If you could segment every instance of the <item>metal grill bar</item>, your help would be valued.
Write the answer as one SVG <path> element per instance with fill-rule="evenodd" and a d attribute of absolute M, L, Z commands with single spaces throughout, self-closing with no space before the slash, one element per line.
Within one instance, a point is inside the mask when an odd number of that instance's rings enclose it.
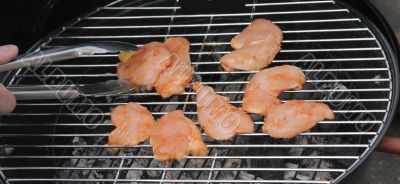
<path fill-rule="evenodd" d="M 359 157 L 357 156 L 188 156 L 188 159 L 201 159 L 199 158 L 208 159 L 359 159 Z M 24 156 L 0 156 L 0 159 L 6 159 L 13 158 L 11 159 L 20 158 L 42 159 L 52 158 L 67 159 L 73 158 L 88 159 L 152 159 L 155 157 L 153 156 L 125 156 L 127 155 L 121 156 L 32 156 L 26 155 Z"/>
<path fill-rule="evenodd" d="M 5 148 L 15 147 L 16 148 L 151 148 L 151 145 L 146 145 L 142 144 L 144 145 L 131 146 L 113 145 L 0 145 L 0 147 Z M 292 148 L 290 147 L 297 148 L 367 148 L 370 146 L 367 144 L 348 144 L 350 145 L 342 144 L 315 144 L 317 145 L 309 144 L 304 145 L 294 144 L 289 144 L 281 145 L 273 144 L 271 145 L 265 144 L 260 146 L 262 146 L 262 148 Z M 206 147 L 213 148 L 222 148 L 226 146 L 230 147 L 231 148 L 247 148 L 247 147 L 235 145 L 209 145 Z M 248 147 L 259 147 L 259 145 L 251 145 Z"/>
<path fill-rule="evenodd" d="M 379 50 L 382 48 L 340 48 L 336 49 L 296 49 L 286 50 L 284 49 L 279 52 L 284 53 L 302 52 L 329 52 L 348 51 L 364 51 L 375 50 Z M 193 55 L 200 54 L 206 54 L 210 55 L 215 54 L 226 54 L 230 53 L 229 51 L 225 51 L 223 52 L 194 52 L 190 53 Z M 58 47 L 60 46 L 53 46 L 50 48 Z M 111 66 L 115 66 L 117 65 L 113 65 Z M 141 46 L 143 45 L 138 45 Z M 59 66 L 58 64 L 57 66 Z"/>
<path fill-rule="evenodd" d="M 387 102 L 390 100 L 388 99 L 324 99 L 316 100 L 318 99 L 315 99 L 311 100 L 306 100 L 304 101 L 317 102 Z M 187 101 L 185 102 L 138 102 L 138 104 L 145 105 L 180 105 L 189 104 L 194 105 L 197 103 L 194 101 Z M 124 105 L 128 103 L 69 103 L 68 105 L 74 106 L 76 105 L 80 105 L 84 106 L 86 105 L 93 106 L 91 105 L 106 106 L 113 106 Z M 43 103 L 39 104 L 31 103 L 22 103 L 18 105 L 25 106 L 63 106 L 66 104 L 64 103 Z M 242 101 L 231 101 L 228 103 L 235 104 L 242 104 Z M 286 100 L 282 100 L 283 103 L 287 102 Z"/>
<path fill-rule="evenodd" d="M 354 83 L 359 82 L 389 82 L 392 80 L 389 78 L 375 78 L 373 79 L 337 79 L 317 80 L 306 80 L 306 83 L 318 83 L 316 82 L 323 83 L 333 83 L 352 82 Z M 249 82 L 247 81 L 224 81 L 222 82 L 202 82 L 202 84 L 207 85 L 216 85 L 235 84 L 246 84 Z M 53 87 L 57 88 L 66 87 L 72 87 L 76 85 L 84 85 L 87 83 L 77 83 L 74 85 L 36 85 L 34 86 L 41 87 Z M 10 87 L 14 87 L 13 85 Z"/>
<path fill-rule="evenodd" d="M 375 57 L 367 58 L 362 57 L 358 58 L 347 58 L 323 59 L 284 59 L 286 60 L 278 59 L 274 60 L 273 62 L 277 63 L 281 63 L 306 62 L 331 62 L 348 61 L 352 61 L 350 62 L 357 61 L 367 61 L 386 60 L 386 58 L 382 57 Z M 117 57 L 117 55 L 112 54 L 108 54 L 106 55 L 100 55 L 84 56 L 81 58 L 88 58 L 107 57 Z M 192 64 L 196 65 L 200 65 L 215 64 L 219 65 L 220 63 L 219 61 L 215 61 L 209 62 L 201 61 L 203 62 L 192 62 Z M 190 54 L 193 55 L 195 54 Z"/>
<path fill-rule="evenodd" d="M 358 58 L 337 58 L 333 59 L 329 58 L 330 59 L 322 59 L 324 58 L 318 59 L 277 59 L 272 62 L 278 63 L 282 63 L 299 62 L 313 62 L 311 61 L 319 62 L 319 61 L 323 62 L 327 61 L 325 62 L 332 61 L 330 62 L 349 61 L 370 61 L 383 60 L 383 61 L 387 58 L 381 57 L 371 57 L 369 58 L 362 57 Z M 107 57 L 117 57 L 117 55 L 115 54 L 103 54 L 105 55 L 100 55 L 84 56 L 81 58 L 88 58 Z M 191 63 L 197 65 L 206 64 L 222 64 L 217 61 L 208 62 L 202 61 L 204 62 L 193 62 Z"/>
<path fill-rule="evenodd" d="M 115 36 L 57 36 L 52 38 L 55 39 L 110 39 L 129 38 L 147 38 L 164 37 L 168 36 L 175 37 L 193 37 L 214 36 L 222 36 L 231 35 L 235 35 L 238 33 L 209 33 L 205 34 L 180 34 L 160 35 L 135 35 Z M 376 39 L 372 38 L 366 37 L 368 38 L 350 38 L 330 39 L 313 39 L 293 40 L 283 40 L 282 43 L 295 43 L 314 42 L 328 42 L 349 41 L 363 41 L 374 40 Z"/>
<path fill-rule="evenodd" d="M 308 69 L 303 71 L 308 72 L 324 72 L 322 71 L 329 72 L 341 72 L 358 71 L 362 71 L 360 72 L 367 71 L 385 71 L 389 68 L 354 68 L 348 69 L 350 68 L 337 69 L 332 68 L 328 69 Z M 95 64 L 89 65 L 81 64 L 75 65 L 73 64 L 67 65 L 53 64 L 55 65 L 50 65 L 38 66 L 38 68 L 66 68 L 87 67 L 115 67 L 118 65 L 116 64 Z M 198 75 L 220 74 L 253 74 L 259 72 L 257 71 L 234 71 L 230 72 L 220 71 L 207 71 L 201 72 L 203 71 L 199 71 L 194 73 Z M 117 76 L 114 74 L 83 74 L 90 76 L 94 75 L 109 76 Z M 51 75 L 54 76 L 76 76 L 72 74 L 66 74 L 64 75 Z M 33 76 L 33 75 L 21 74 L 22 75 L 18 75 L 18 77 L 25 76 Z M 41 75 L 34 75 L 35 76 L 43 76 Z"/>
<path fill-rule="evenodd" d="M 62 170 L 157 170 L 164 171 L 162 170 L 173 171 L 180 171 L 184 170 L 189 171 L 204 170 L 208 170 L 208 168 L 123 168 L 125 167 L 117 168 L 110 168 L 90 167 L 86 167 L 88 168 L 82 167 L 22 167 L 14 168 L 4 167 L 0 169 L 7 170 L 36 170 L 34 169 L 43 170 L 55 170 L 53 169 Z M 212 169 L 214 170 L 233 171 L 243 170 L 241 171 L 299 171 L 310 172 L 314 171 L 323 172 L 345 172 L 345 169 L 324 169 L 302 168 L 216 168 L 216 167 Z"/>
<path fill-rule="evenodd" d="M 271 3 L 261 3 L 247 4 L 244 6 L 267 6 L 284 5 L 290 5 L 307 4 L 313 4 L 330 3 L 334 3 L 334 1 L 303 1 L 299 2 L 287 2 Z"/>
<path fill-rule="evenodd" d="M 326 69 L 308 70 L 304 70 L 304 72 L 341 72 L 358 71 L 362 72 L 363 71 L 384 71 L 388 69 L 386 68 L 370 68 L 372 69 L 367 68 L 363 69 L 364 68 L 361 68 L 357 69 L 342 69 L 344 70 L 338 69 Z M 115 74 L 54 74 L 56 75 L 52 75 L 52 77 L 117 77 L 117 75 Z M 215 72 L 195 72 L 195 74 L 200 75 L 221 74 L 254 74 L 258 72 L 259 71 L 253 71 L 237 72 L 233 72 L 217 71 Z M 31 74 L 22 74 L 17 77 L 45 77 L 48 75 L 43 75 L 41 74 L 37 75 Z M 80 65 L 75 65 L 75 67 L 80 67 Z M 54 66 L 52 67 L 56 67 L 58 66 Z M 45 67 L 47 66 L 42 66 Z"/>
<path fill-rule="evenodd" d="M 353 15 L 351 11 L 330 0 L 279 1 L 249 0 L 246 5 L 248 12 L 205 14 L 182 14 L 179 1 L 169 0 L 146 1 L 145 6 L 136 6 L 137 2 L 118 0 L 87 15 L 68 25 L 41 45 L 40 50 L 94 40 L 119 40 L 131 42 L 140 46 L 154 40 L 161 41 L 172 36 L 184 36 L 190 40 L 192 63 L 196 69 L 195 80 L 214 87 L 218 94 L 229 96 L 232 104 L 240 106 L 244 88 L 254 71 L 236 71 L 228 73 L 218 68 L 218 58 L 231 50 L 229 40 L 254 19 L 262 17 L 271 19 L 283 29 L 284 39 L 281 51 L 273 65 L 294 64 L 303 68 L 308 78 L 304 90 L 284 92 L 284 102 L 294 97 L 312 101 L 324 102 L 332 105 L 337 119 L 329 121 L 323 121 L 310 131 L 290 140 L 277 140 L 269 138 L 260 129 L 264 123 L 261 118 L 256 120 L 257 133 L 240 135 L 231 141 L 218 142 L 209 140 L 203 135 L 209 149 L 209 156 L 189 156 L 183 163 L 173 162 L 163 165 L 155 161 L 148 142 L 136 146 L 106 145 L 107 137 L 113 128 L 111 121 L 88 123 L 83 123 L 75 117 L 101 115 L 109 118 L 112 107 L 134 101 L 145 106 L 157 117 L 175 109 L 180 109 L 199 126 L 196 121 L 195 94 L 191 89 L 168 100 L 161 100 L 157 93 L 151 91 L 103 97 L 90 98 L 91 102 L 80 103 L 75 101 L 69 105 L 101 108 L 103 113 L 68 112 L 63 103 L 55 101 L 21 101 L 15 113 L 2 113 L 0 137 L 5 144 L 0 145 L 1 149 L 17 149 L 25 154 L 0 156 L 4 163 L 24 163 L 17 165 L 1 165 L 9 182 L 98 182 L 121 183 L 125 182 L 150 183 L 186 182 L 197 183 L 331 183 L 348 171 L 362 158 L 381 133 L 392 101 L 391 68 L 378 40 L 361 19 Z M 54 79 L 65 78 L 77 85 L 117 78 L 115 74 L 103 74 L 115 71 L 117 54 L 106 54 L 79 58 L 65 63 L 57 63 L 40 67 L 38 71 L 20 70 L 10 83 L 9 88 L 19 89 L 34 85 L 53 87 L 71 86 L 57 83 L 49 85 L 37 82 L 42 78 Z M 44 174 L 29 179 L 23 173 L 33 171 Z M 37 72 L 60 68 L 66 74 Z M 324 75 L 333 74 L 334 78 L 313 78 L 314 74 Z M 121 151 L 110 153 L 108 148 L 128 148 Z M 355 117 L 364 114 L 373 115 L 375 119 Z M 324 68 L 313 68 L 313 64 L 323 64 Z M 41 121 L 48 118 L 57 119 L 56 122 Z M 39 164 L 29 165 L 28 158 Z M 286 163 L 300 163 L 292 168 Z M 77 179 L 75 173 L 84 173 Z M 58 175 L 48 176 L 49 171 Z M 298 180 L 300 175 L 309 177 Z M 35 109 L 31 113 L 23 109 Z M 285 164 L 267 165 L 280 162 Z M 271 178 L 263 178 L 271 174 Z"/>
<path fill-rule="evenodd" d="M 86 123 L 60 123 L 56 124 L 42 123 L 32 123 L 26 124 L 28 123 L 0 123 L 0 126 L 114 126 L 113 124 L 109 123 L 88 124 Z M 323 124 L 369 124 L 367 123 L 376 124 L 382 124 L 382 121 L 365 121 L 362 120 L 358 121 L 322 121 L 318 123 Z M 263 122 L 255 122 L 256 125 L 262 125 L 265 123 Z M 199 123 L 194 123 L 197 124 Z"/>
<path fill-rule="evenodd" d="M 101 7 L 98 9 L 107 10 L 160 10 L 181 9 L 181 7 Z"/>
<path fill-rule="evenodd" d="M 15 178 L 17 179 L 13 179 L 7 180 L 12 182 L 29 181 L 51 181 L 82 182 L 114 182 L 114 180 L 112 179 L 64 179 L 42 178 L 36 179 L 38 178 L 30 179 L 21 179 Z M 184 183 L 197 183 L 216 182 L 237 183 L 250 183 L 255 181 L 253 180 L 163 180 L 163 182 Z M 303 183 L 320 184 L 324 184 L 331 183 L 326 181 L 304 180 L 295 180 L 288 182 L 290 181 L 284 180 L 261 180 L 259 181 L 257 180 L 258 183 Z M 138 180 L 130 179 L 119 179 L 116 181 L 125 182 L 147 182 L 151 183 L 158 182 L 160 181 L 156 179 L 142 179 Z"/>
<path fill-rule="evenodd" d="M 107 133 L 105 134 L 0 134 L 0 137 L 76 137 L 74 136 L 83 137 L 107 137 L 110 135 Z M 301 136 L 322 135 L 327 135 L 325 136 L 332 135 L 375 135 L 378 133 L 374 132 L 306 132 L 298 135 Z M 268 134 L 262 133 L 253 133 L 249 134 L 240 134 L 240 136 L 268 136 Z M 244 145 L 244 147 L 252 147 L 249 145 Z M 253 146 L 260 147 L 260 145 L 259 145 L 255 145 Z M 201 135 L 206 136 L 204 133 Z M 235 145 L 236 146 L 240 147 L 241 146 Z"/>
<path fill-rule="evenodd" d="M 326 89 L 306 90 L 290 91 L 286 91 L 283 93 L 301 93 L 308 92 L 312 93 L 313 92 L 375 92 L 390 91 L 390 88 L 369 88 L 367 89 Z M 151 96 L 158 95 L 158 93 L 152 92 L 140 92 L 136 93 L 128 94 L 124 94 L 121 96 Z M 217 94 L 223 94 L 221 95 L 232 94 L 244 94 L 244 91 L 216 91 Z M 12 86 L 14 87 L 10 87 L 10 89 L 18 89 L 25 88 L 28 86 Z M 193 92 L 185 92 L 180 95 L 194 95 L 197 93 Z M 20 103 L 23 104 L 25 103 Z"/>
<path fill-rule="evenodd" d="M 110 116 L 110 113 L 0 113 L 0 115 L 5 116 L 11 116 L 9 115 L 18 116 L 82 116 L 101 115 Z M 385 113 L 388 111 L 384 110 L 379 110 L 381 109 L 377 110 L 333 110 L 334 113 Z M 168 113 L 169 112 L 152 112 L 152 115 L 164 115 Z M 197 115 L 197 112 L 183 112 L 183 114 L 188 115 Z"/>
<path fill-rule="evenodd" d="M 74 29 L 135 29 L 146 28 L 144 29 L 153 28 L 180 28 L 201 27 L 213 27 L 234 26 L 246 26 L 250 24 L 250 23 L 243 22 L 239 22 L 235 23 L 224 23 L 202 24 L 193 24 L 171 25 L 146 25 L 142 26 L 138 25 L 132 26 L 84 26 L 65 27 L 63 28 L 67 30 L 69 29 L 73 30 Z M 290 33 L 311 32 L 342 32 L 363 31 L 368 31 L 368 29 L 364 28 L 343 28 L 341 29 L 320 29 L 312 30 L 314 29 L 308 30 L 293 30 L 281 31 L 284 33 Z M 358 19 L 329 19 L 325 20 L 307 20 L 308 23 L 313 22 L 323 22 L 321 21 L 327 22 L 338 21 L 342 22 L 347 21 L 361 21 Z M 276 24 L 282 24 L 283 22 L 278 22 L 273 22 Z M 288 23 L 290 22 L 285 22 L 283 23 Z M 294 23 L 298 23 L 297 21 Z"/>
<path fill-rule="evenodd" d="M 305 14 L 322 13 L 343 12 L 349 12 L 349 10 L 347 9 L 327 9 L 323 10 L 319 10 L 297 11 L 291 11 L 271 12 L 245 13 L 223 14 L 207 14 L 185 15 L 165 15 L 143 16 L 129 16 L 117 17 L 113 16 L 105 17 L 94 17 L 96 16 L 83 17 L 82 20 L 101 20 L 120 19 L 145 19 L 172 18 L 170 17 L 177 18 L 188 18 L 209 17 L 227 17 L 244 16 L 248 16 L 271 15 L 288 14 L 292 15 L 293 14 Z"/>
<path fill-rule="evenodd" d="M 248 145 L 246 146 L 252 147 L 260 147 L 260 146 L 264 148 L 286 148 L 290 147 L 301 148 L 355 148 L 353 147 L 362 148 L 367 148 L 370 146 L 367 144 L 348 144 L 350 145 L 342 144 L 307 144 L 303 145 L 295 144 L 279 144 L 281 145 L 275 144 L 270 145 L 266 144 L 262 144 L 264 145 Z M 147 144 L 148 145 L 144 144 L 140 145 L 133 146 L 111 145 L 0 145 L 0 147 L 8 147 L 25 148 L 23 147 L 32 148 L 151 148 L 151 145 Z M 224 147 L 239 148 L 244 148 L 245 146 L 246 145 L 230 145 L 232 144 L 222 145 L 221 144 L 215 145 L 210 144 L 206 147 L 213 148 L 220 148 Z M 188 158 L 194 158 L 193 156 L 189 156 Z"/>

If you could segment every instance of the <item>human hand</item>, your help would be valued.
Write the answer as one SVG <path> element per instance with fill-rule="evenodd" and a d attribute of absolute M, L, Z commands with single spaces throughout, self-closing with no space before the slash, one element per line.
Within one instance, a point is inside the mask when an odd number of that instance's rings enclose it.
<path fill-rule="evenodd" d="M 4 85 L 0 84 L 0 112 L 9 112 L 13 111 L 16 106 L 16 99 L 14 95 L 9 91 L 6 89 Z M 14 45 L 3 45 L 5 46 L 0 46 L 0 64 L 4 64 L 7 63 L 16 57 L 18 53 L 18 47 Z"/>

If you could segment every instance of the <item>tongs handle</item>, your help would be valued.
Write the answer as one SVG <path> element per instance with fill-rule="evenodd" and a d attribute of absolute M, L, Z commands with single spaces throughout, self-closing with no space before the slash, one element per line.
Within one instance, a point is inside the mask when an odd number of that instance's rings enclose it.
<path fill-rule="evenodd" d="M 57 99 L 71 99 L 75 98 L 80 95 L 79 91 L 75 89 L 70 89 L 66 88 L 58 89 L 45 86 L 39 86 L 37 87 L 26 87 L 10 88 L 11 93 L 15 96 L 17 100 L 36 100 Z"/>
<path fill-rule="evenodd" d="M 60 48 L 50 49 L 42 51 L 39 51 L 31 53 L 17 57 L 17 59 L 9 63 L 4 65 L 0 65 L 0 72 L 8 71 L 20 68 L 29 67 L 34 66 L 35 67 L 40 65 L 63 60 L 75 58 L 80 57 L 81 53 L 77 48 L 73 47 L 62 47 Z"/>

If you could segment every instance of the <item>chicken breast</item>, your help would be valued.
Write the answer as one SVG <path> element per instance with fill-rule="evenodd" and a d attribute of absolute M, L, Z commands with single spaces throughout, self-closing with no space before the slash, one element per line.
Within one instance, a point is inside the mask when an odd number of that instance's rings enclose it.
<path fill-rule="evenodd" d="M 267 115 L 271 109 L 273 109 L 276 105 L 280 104 L 279 96 L 283 91 L 288 90 L 300 90 L 302 87 L 306 80 L 303 71 L 299 68 L 295 66 L 289 65 L 283 65 L 269 68 L 262 70 L 255 75 L 249 82 L 246 86 L 243 101 L 243 109 L 248 112 L 258 114 Z"/>
<path fill-rule="evenodd" d="M 212 138 L 218 140 L 227 140 L 238 134 L 245 133 L 254 133 L 254 123 L 248 114 L 247 114 L 241 109 L 229 104 L 229 98 L 218 95 L 215 92 L 212 88 L 208 86 L 204 86 L 199 83 L 195 83 L 193 87 L 196 91 L 197 111 L 198 121 L 205 131 L 206 134 Z"/>
<path fill-rule="evenodd" d="M 307 102 L 303 100 L 293 100 L 286 103 L 277 106 L 270 111 L 269 115 L 265 117 L 265 123 L 262 128 L 264 133 L 268 134 L 272 137 L 277 138 L 292 138 L 310 129 L 316 125 L 320 121 L 327 119 L 334 119 L 334 114 L 327 104 L 312 102 Z"/>
<path fill-rule="evenodd" d="M 191 62 L 189 54 L 190 44 L 185 38 L 181 37 L 174 38 L 168 38 L 164 43 L 165 45 L 172 54 L 171 60 L 172 62 L 170 66 L 161 74 L 155 86 L 156 91 L 164 98 L 167 98 L 173 95 L 183 93 L 187 87 L 189 87 L 191 81 L 194 73 L 194 69 L 191 65 Z"/>
<path fill-rule="evenodd" d="M 271 64 L 274 59 L 276 55 L 280 50 L 280 46 L 274 43 L 269 40 L 264 40 L 241 48 L 237 50 L 232 51 L 231 53 L 227 54 L 220 58 L 221 65 L 225 71 L 230 72 L 234 71 L 234 69 L 247 70 L 245 71 L 259 70 L 264 68 Z"/>
<path fill-rule="evenodd" d="M 220 58 L 221 65 L 225 71 L 231 72 L 235 69 L 246 70 L 248 71 L 253 70 L 259 70 L 264 68 L 271 64 L 275 57 L 279 52 L 281 48 L 281 43 L 283 38 L 281 30 L 269 20 L 265 19 L 256 19 L 247 27 L 239 34 L 234 37 L 231 41 L 231 45 L 235 50 L 228 54 L 227 54 Z"/>
<path fill-rule="evenodd" d="M 128 80 L 137 85 L 150 89 L 155 85 L 161 74 L 172 62 L 171 58 L 172 54 L 170 52 L 163 43 L 156 42 L 152 42 L 145 45 L 136 53 L 131 55 L 128 61 L 119 63 L 117 67 L 117 75 L 119 79 L 123 79 Z"/>
<path fill-rule="evenodd" d="M 113 109 L 111 113 L 111 122 L 115 125 L 116 129 L 111 132 L 108 138 L 108 145 L 118 145 L 131 146 L 136 145 L 144 141 L 149 138 L 151 128 L 152 128 L 155 123 L 155 121 L 150 111 L 146 108 L 136 103 L 127 103 L 129 104 L 119 106 Z M 111 149 L 115 151 L 119 149 L 113 148 Z"/>
<path fill-rule="evenodd" d="M 178 110 L 169 113 L 161 117 L 151 131 L 150 137 L 150 141 L 153 149 L 153 153 L 156 160 L 162 161 L 171 160 L 179 160 L 183 159 L 190 154 L 194 156 L 204 156 L 208 155 L 208 149 L 202 140 L 201 133 L 191 120 L 185 117 L 182 111 Z"/>
<path fill-rule="evenodd" d="M 259 41 L 266 40 L 270 40 L 274 43 L 278 45 L 280 45 L 282 41 L 283 37 L 283 35 L 281 29 L 270 21 L 270 20 L 265 19 L 261 18 L 255 20 L 248 26 L 239 34 L 234 37 L 231 41 L 231 44 L 232 48 L 237 49 L 241 49 L 239 48 L 245 47 Z"/>

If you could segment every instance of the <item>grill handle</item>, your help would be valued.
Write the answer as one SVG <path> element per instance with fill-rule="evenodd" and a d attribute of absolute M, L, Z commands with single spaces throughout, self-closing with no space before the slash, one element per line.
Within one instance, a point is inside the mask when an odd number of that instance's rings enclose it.
<path fill-rule="evenodd" d="M 398 137 L 384 136 L 382 140 L 378 146 L 377 149 L 377 151 L 389 153 L 400 154 L 400 137 Z"/>

